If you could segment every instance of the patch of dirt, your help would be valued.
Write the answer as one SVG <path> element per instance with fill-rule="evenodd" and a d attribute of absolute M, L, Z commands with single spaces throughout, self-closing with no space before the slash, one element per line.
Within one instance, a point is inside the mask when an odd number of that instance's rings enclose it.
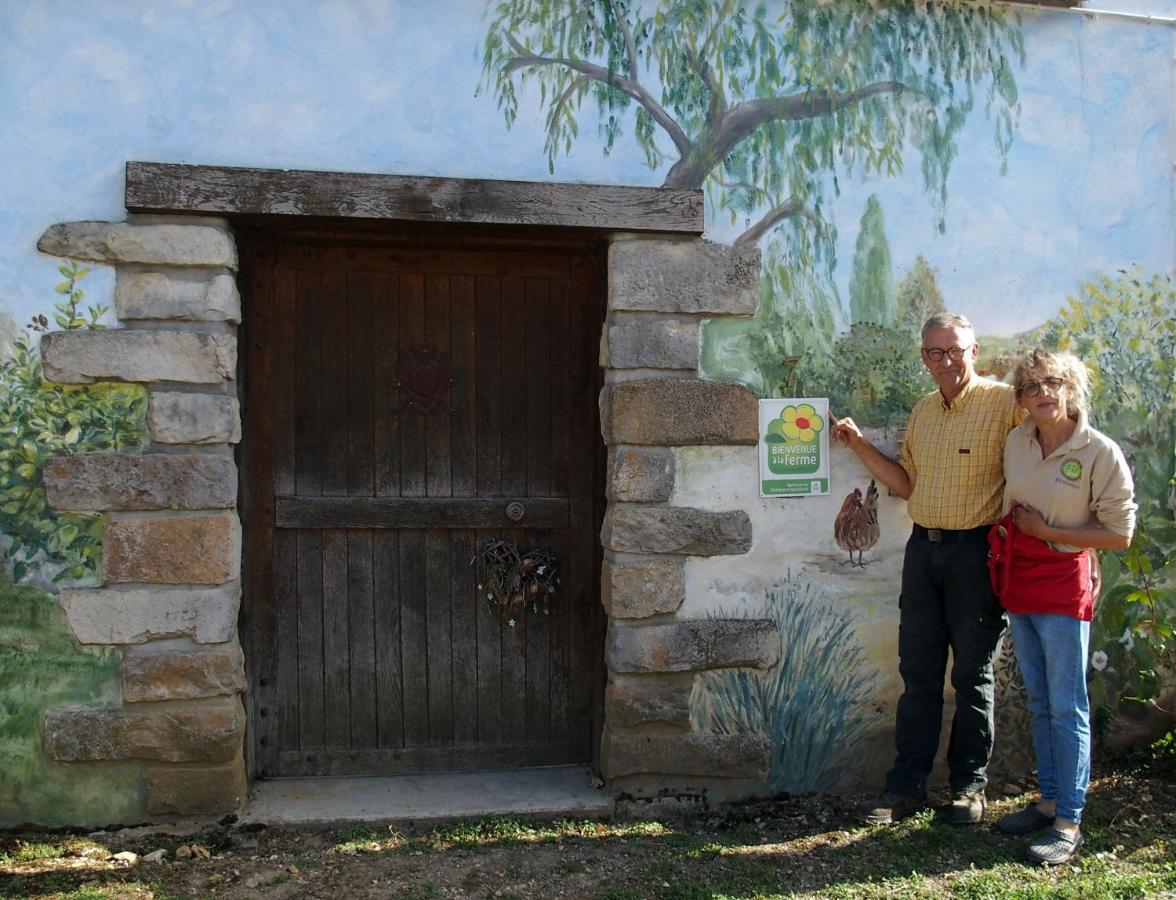
<path fill-rule="evenodd" d="M 224 823 L 181 835 L 170 829 L 143 828 L 75 834 L 22 831 L 0 833 L 0 895 L 30 897 L 70 895 L 87 886 L 86 897 L 360 898 L 375 897 L 615 897 L 751 895 L 778 892 L 821 892 L 832 885 L 906 877 L 913 869 L 946 881 L 972 866 L 994 869 L 1020 860 L 1021 844 L 995 833 L 991 825 L 999 815 L 1017 808 L 1030 796 L 991 797 L 987 828 L 960 831 L 929 817 L 906 834 L 882 828 L 857 828 L 851 817 L 856 798 L 783 798 L 673 819 L 554 823 L 505 818 L 433 828 L 396 825 L 343 828 L 282 828 Z M 1164 858 L 1176 823 L 1176 780 L 1146 771 L 1102 773 L 1092 784 L 1086 855 L 1109 851 L 1116 857 Z"/>

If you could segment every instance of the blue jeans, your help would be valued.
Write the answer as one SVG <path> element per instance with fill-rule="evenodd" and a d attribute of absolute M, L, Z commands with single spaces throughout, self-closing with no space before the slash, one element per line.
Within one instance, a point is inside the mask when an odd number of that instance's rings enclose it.
<path fill-rule="evenodd" d="M 987 566 L 987 543 L 982 540 L 959 543 L 933 543 L 913 535 L 906 545 L 900 602 L 899 670 L 905 687 L 896 709 L 896 760 L 887 777 L 887 790 L 908 795 L 924 795 L 939 745 L 948 657 L 951 653 L 951 680 L 956 702 L 947 756 L 951 791 L 983 791 L 987 783 L 986 769 L 993 746 L 994 681 L 993 666 L 1006 626 L 1005 614 L 991 591 Z"/>
<path fill-rule="evenodd" d="M 1062 614 L 1010 614 L 1016 657 L 1027 692 L 1042 800 L 1056 801 L 1056 815 L 1077 823 L 1081 821 L 1090 774 L 1091 752 L 1089 704 L 1086 680 L 1086 668 L 1091 624 Z"/>

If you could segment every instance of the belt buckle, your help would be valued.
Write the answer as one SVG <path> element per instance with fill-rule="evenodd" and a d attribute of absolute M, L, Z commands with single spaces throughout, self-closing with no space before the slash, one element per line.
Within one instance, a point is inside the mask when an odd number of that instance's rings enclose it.
<path fill-rule="evenodd" d="M 927 535 L 929 542 L 943 542 L 943 530 L 936 528 L 927 528 Z"/>

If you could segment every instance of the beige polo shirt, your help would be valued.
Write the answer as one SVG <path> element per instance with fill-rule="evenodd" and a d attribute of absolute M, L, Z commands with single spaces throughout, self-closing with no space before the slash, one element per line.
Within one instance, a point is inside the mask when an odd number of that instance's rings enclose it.
<path fill-rule="evenodd" d="M 1133 534 L 1137 507 L 1133 497 L 1133 479 L 1122 451 L 1114 441 L 1090 426 L 1086 414 L 1082 413 L 1071 437 L 1043 460 L 1035 424 L 1029 419 L 1009 434 L 1004 457 L 1005 487 L 1003 510 L 1007 512 L 1014 500 L 1029 504 L 1040 512 L 1049 526 L 1062 528 L 1082 527 L 1096 522 L 1119 535 L 1129 537 Z M 1073 552 L 1081 548 L 1056 543 L 1054 550 Z"/>
<path fill-rule="evenodd" d="M 974 374 L 951 404 L 947 406 L 939 389 L 921 398 L 911 412 L 899 461 L 914 484 L 907 511 L 914 522 L 927 528 L 964 530 L 994 523 L 1000 516 L 1004 478 L 1002 462 L 1006 437 L 1024 416 L 1011 387 Z"/>

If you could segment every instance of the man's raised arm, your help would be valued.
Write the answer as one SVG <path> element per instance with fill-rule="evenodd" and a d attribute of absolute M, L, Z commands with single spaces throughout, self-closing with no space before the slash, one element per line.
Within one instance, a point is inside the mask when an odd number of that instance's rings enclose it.
<path fill-rule="evenodd" d="M 838 419 L 830 409 L 830 418 L 833 425 L 832 438 L 844 444 L 855 453 L 875 478 L 887 486 L 892 493 L 905 499 L 909 498 L 913 489 L 913 481 L 905 468 L 895 461 L 882 454 L 871 442 L 866 439 L 852 418 L 848 417 Z"/>

